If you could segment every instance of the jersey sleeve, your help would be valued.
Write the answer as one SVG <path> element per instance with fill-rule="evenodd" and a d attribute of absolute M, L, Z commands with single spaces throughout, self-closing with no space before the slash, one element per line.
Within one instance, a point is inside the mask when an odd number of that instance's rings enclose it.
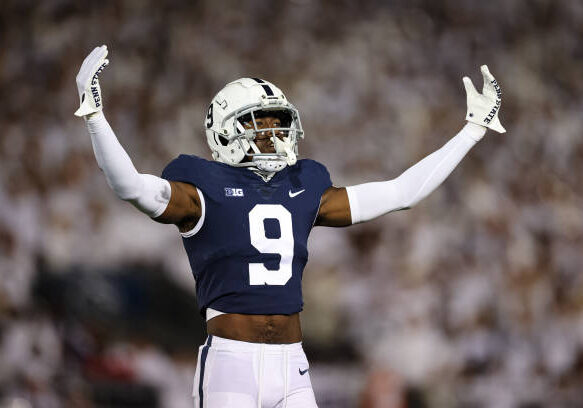
<path fill-rule="evenodd" d="M 187 155 L 181 154 L 167 165 L 163 171 L 161 177 L 169 181 L 177 181 L 191 184 L 204 191 L 209 189 L 213 184 L 213 167 L 214 163 L 199 157 L 192 155 Z"/>
<path fill-rule="evenodd" d="M 326 167 L 322 164 L 316 161 L 312 160 L 306 160 L 306 163 L 308 166 L 310 178 L 317 191 L 322 195 L 324 191 L 333 185 L 331 180 L 330 175 Z"/>
<path fill-rule="evenodd" d="M 217 173 L 219 169 L 220 163 L 212 162 L 193 155 L 180 155 L 169 163 L 164 169 L 161 177 L 169 181 L 174 181 L 188 183 L 194 186 L 207 197 L 220 198 L 222 190 L 219 182 Z"/>
<path fill-rule="evenodd" d="M 184 182 L 192 184 L 195 184 L 192 175 L 193 168 L 192 167 L 193 161 L 191 160 L 191 156 L 184 155 L 180 155 L 169 163 L 164 169 L 162 173 L 161 177 L 169 181 L 175 181 Z"/>

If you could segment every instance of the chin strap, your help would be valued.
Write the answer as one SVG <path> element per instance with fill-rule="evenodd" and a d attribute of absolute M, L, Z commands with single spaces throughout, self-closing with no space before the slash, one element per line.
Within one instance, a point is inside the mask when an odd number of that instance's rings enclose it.
<path fill-rule="evenodd" d="M 280 160 L 253 160 L 253 166 L 247 168 L 252 171 L 259 176 L 266 182 L 270 181 L 273 176 L 279 171 L 283 169 L 287 166 L 287 162 Z"/>
<path fill-rule="evenodd" d="M 266 172 L 272 172 L 274 173 L 283 170 L 288 164 L 287 160 L 281 159 L 274 159 L 254 158 L 252 161 L 253 165 L 259 170 Z"/>

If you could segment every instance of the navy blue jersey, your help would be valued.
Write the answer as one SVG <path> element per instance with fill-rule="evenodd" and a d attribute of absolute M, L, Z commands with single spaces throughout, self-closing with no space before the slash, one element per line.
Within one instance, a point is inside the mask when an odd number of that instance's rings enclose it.
<path fill-rule="evenodd" d="M 301 311 L 303 306 L 301 286 L 302 273 L 308 258 L 307 240 L 318 212 L 321 197 L 324 191 L 332 185 L 329 174 L 324 166 L 312 160 L 305 159 L 276 173 L 268 183 L 247 168 L 239 168 L 189 155 L 180 155 L 164 169 L 162 177 L 168 180 L 190 183 L 202 191 L 203 217 L 191 234 L 183 234 L 183 241 L 196 282 L 197 299 L 200 310 L 203 315 L 208 307 L 227 313 L 260 314 L 291 314 Z"/>

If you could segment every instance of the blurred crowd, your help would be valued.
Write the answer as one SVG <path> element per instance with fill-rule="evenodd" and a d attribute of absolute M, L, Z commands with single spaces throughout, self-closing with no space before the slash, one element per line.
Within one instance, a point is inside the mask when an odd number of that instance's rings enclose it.
<path fill-rule="evenodd" d="M 95 45 L 108 44 L 111 63 L 101 78 L 106 116 L 140 172 L 159 174 L 166 163 L 181 152 L 210 158 L 202 125 L 209 101 L 225 83 L 243 76 L 262 77 L 280 86 L 299 110 L 306 135 L 299 153 L 326 164 L 336 186 L 393 178 L 452 137 L 464 125 L 465 97 L 461 76 L 467 75 L 480 84 L 479 65 L 487 63 L 504 91 L 500 118 L 508 133 L 501 135 L 489 132 L 437 191 L 415 208 L 346 229 L 315 229 L 310 240 L 311 258 L 304 274 L 305 312 L 302 316 L 307 350 L 314 367 L 313 384 L 321 406 L 377 408 L 432 407 L 580 407 L 583 396 L 583 182 L 583 2 L 573 1 L 421 1 L 235 1 L 135 0 L 98 2 L 11 0 L 0 3 L 0 407 L 69 407 L 144 406 L 177 408 L 189 406 L 198 343 L 190 350 L 174 351 L 145 336 L 114 335 L 90 322 L 72 318 L 34 295 L 41 265 L 60 279 L 78 265 L 98 272 L 134 262 L 156 268 L 193 295 L 194 285 L 176 228 L 155 223 L 112 194 L 94 160 L 84 122 L 72 115 L 78 105 L 75 76 L 84 57 Z M 97 285 L 91 287 L 99 299 L 109 296 Z"/>

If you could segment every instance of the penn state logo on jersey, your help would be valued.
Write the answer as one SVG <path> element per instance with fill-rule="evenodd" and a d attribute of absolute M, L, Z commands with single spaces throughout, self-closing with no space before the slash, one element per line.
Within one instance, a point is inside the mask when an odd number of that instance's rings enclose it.
<path fill-rule="evenodd" d="M 190 183 L 197 187 L 202 194 L 205 208 L 201 227 L 195 235 L 183 239 L 197 286 L 197 299 L 202 314 L 208 306 L 224 312 L 255 314 L 291 314 L 302 310 L 301 277 L 308 257 L 307 240 L 316 217 L 323 192 L 332 185 L 329 175 L 324 166 L 312 160 L 301 160 L 279 172 L 267 183 L 251 171 L 191 156 L 181 155 L 167 166 L 162 175 L 165 179 Z"/>

